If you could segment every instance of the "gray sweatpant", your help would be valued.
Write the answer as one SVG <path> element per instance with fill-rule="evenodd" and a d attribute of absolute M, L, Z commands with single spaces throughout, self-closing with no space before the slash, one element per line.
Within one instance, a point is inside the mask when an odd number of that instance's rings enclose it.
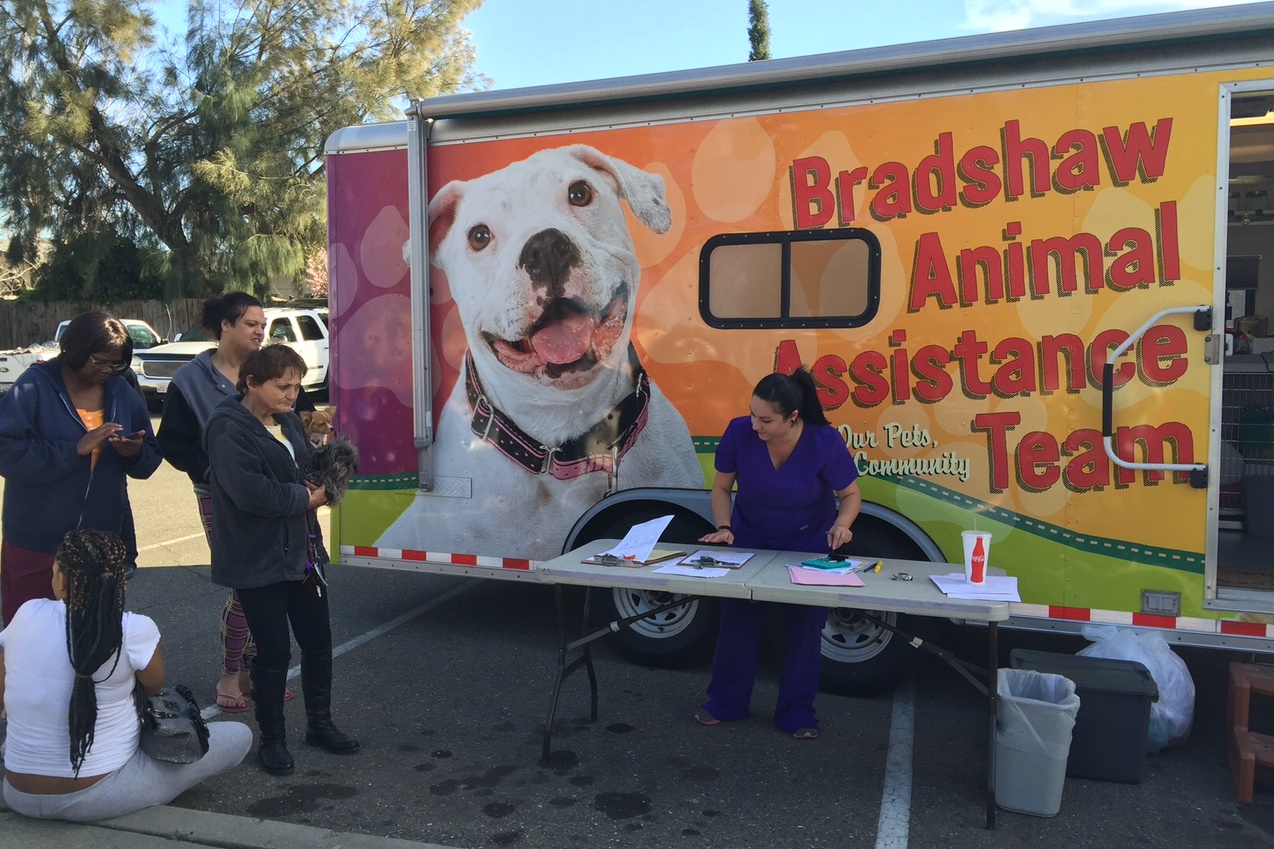
<path fill-rule="evenodd" d="M 13 811 L 32 818 L 77 821 L 94 821 L 121 816 L 153 806 L 167 803 L 204 780 L 227 770 L 241 762 L 252 746 L 253 732 L 247 724 L 231 721 L 209 723 L 209 751 L 198 761 L 191 764 L 173 764 L 154 760 L 138 749 L 129 761 L 91 786 L 71 793 L 52 795 L 27 794 L 16 790 L 5 780 L 3 784 L 3 797 Z"/>

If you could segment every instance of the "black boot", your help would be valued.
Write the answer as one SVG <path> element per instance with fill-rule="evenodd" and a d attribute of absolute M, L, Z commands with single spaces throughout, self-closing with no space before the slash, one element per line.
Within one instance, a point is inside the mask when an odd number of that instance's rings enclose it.
<path fill-rule="evenodd" d="M 324 748 L 332 754 L 351 754 L 357 752 L 361 747 L 359 742 L 340 731 L 331 721 L 331 695 L 332 657 L 330 649 L 326 651 L 302 652 L 301 670 L 302 674 L 302 688 L 307 716 L 307 731 L 304 739 L 307 744 Z"/>
<path fill-rule="evenodd" d="M 265 771 L 273 775 L 288 775 L 294 771 L 294 761 L 287 748 L 284 712 L 284 694 L 287 670 L 273 670 L 264 668 L 258 663 L 254 663 L 251 668 L 256 719 L 260 730 L 260 740 L 257 755 L 259 763 Z"/>

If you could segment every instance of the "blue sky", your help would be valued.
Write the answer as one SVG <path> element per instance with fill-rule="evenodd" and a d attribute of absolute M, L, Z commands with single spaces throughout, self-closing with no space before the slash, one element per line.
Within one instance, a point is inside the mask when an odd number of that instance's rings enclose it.
<path fill-rule="evenodd" d="M 488 76 L 497 90 L 745 62 L 748 54 L 747 23 L 748 0 L 485 0 L 483 6 L 464 21 L 478 52 L 475 70 Z M 1252 0 L 768 0 L 771 54 L 778 58 L 929 40 L 980 33 L 1182 10 L 1241 4 Z"/>

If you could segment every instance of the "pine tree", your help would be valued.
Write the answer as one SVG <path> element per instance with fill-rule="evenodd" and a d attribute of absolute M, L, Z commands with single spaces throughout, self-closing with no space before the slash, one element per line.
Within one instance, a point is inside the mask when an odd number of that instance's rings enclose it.
<path fill-rule="evenodd" d="M 769 43 L 769 37 L 768 8 L 765 0 L 749 0 L 749 22 L 748 33 L 750 45 L 749 61 L 767 60 L 771 58 Z"/>

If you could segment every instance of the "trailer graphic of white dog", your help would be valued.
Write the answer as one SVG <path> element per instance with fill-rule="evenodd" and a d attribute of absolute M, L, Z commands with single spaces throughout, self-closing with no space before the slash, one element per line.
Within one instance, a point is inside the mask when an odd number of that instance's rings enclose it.
<path fill-rule="evenodd" d="M 507 555 L 509 538 L 521 539 L 519 557 L 553 557 L 574 520 L 610 491 L 641 486 L 704 487 L 703 475 L 686 424 L 643 369 L 630 338 L 641 269 L 624 217 L 621 199 L 641 224 L 660 234 L 672 224 L 661 178 L 582 144 L 542 151 L 477 179 L 447 183 L 430 201 L 428 237 L 431 263 L 446 274 L 467 343 L 463 371 L 441 413 L 434 475 L 469 482 L 488 507 L 475 511 L 472 499 L 420 493 L 378 541 L 381 547 L 479 553 L 498 550 Z"/>

